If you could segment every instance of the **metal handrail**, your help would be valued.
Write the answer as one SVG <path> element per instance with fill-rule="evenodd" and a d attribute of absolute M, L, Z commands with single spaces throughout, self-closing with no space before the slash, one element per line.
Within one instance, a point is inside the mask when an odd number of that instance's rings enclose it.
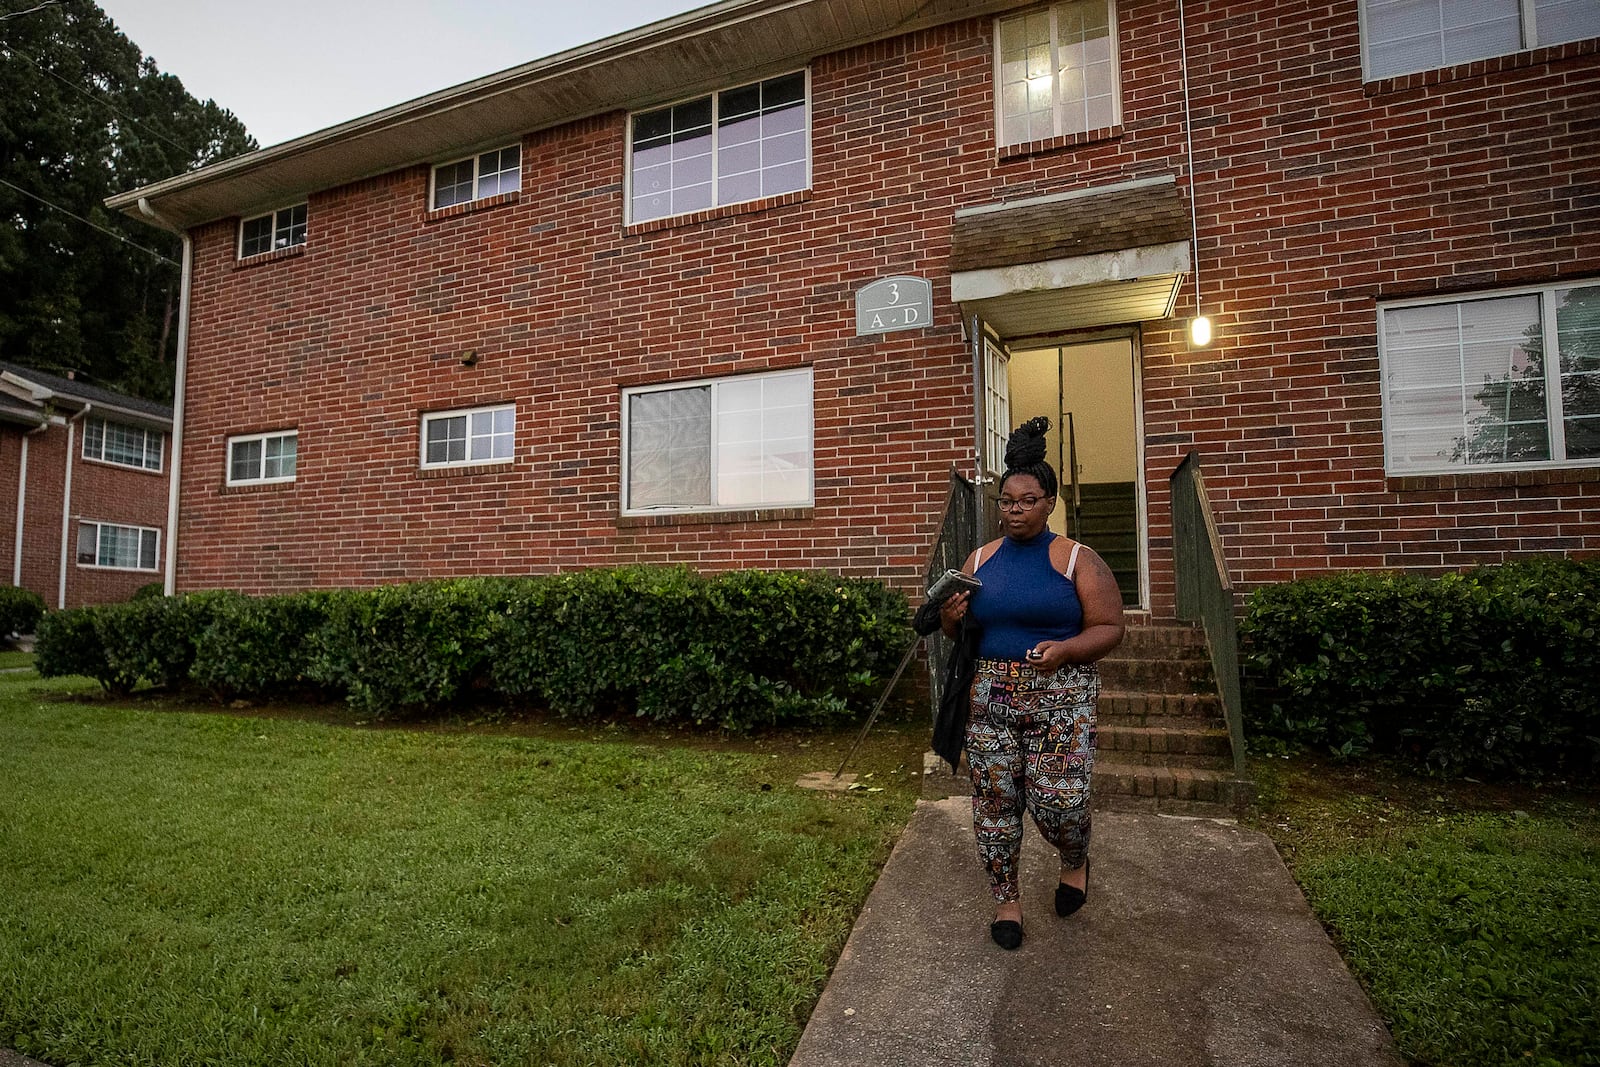
<path fill-rule="evenodd" d="M 1237 631 L 1232 584 L 1228 575 L 1220 536 L 1207 495 L 1198 452 L 1189 452 L 1170 477 L 1177 611 L 1180 620 L 1202 622 L 1233 751 L 1235 776 L 1247 778 Z"/>

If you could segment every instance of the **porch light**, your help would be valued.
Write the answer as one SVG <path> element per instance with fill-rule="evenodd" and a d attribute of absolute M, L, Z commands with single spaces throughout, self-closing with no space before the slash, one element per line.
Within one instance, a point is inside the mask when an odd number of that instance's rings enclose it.
<path fill-rule="evenodd" d="M 1210 344 L 1212 337 L 1212 331 L 1210 319 L 1203 315 L 1198 315 L 1190 321 L 1190 339 L 1193 346 L 1198 347 L 1204 347 Z"/>

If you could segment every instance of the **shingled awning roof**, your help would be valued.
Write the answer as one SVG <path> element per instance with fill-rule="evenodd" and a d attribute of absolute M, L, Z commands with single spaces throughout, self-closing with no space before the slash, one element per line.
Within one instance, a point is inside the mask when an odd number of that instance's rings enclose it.
<path fill-rule="evenodd" d="M 1071 330 L 1170 317 L 1179 282 L 1190 268 L 1190 221 L 1184 196 L 1170 176 L 1066 193 L 1012 204 L 985 205 L 957 212 L 951 237 L 952 298 L 1009 338 L 1033 337 Z"/>

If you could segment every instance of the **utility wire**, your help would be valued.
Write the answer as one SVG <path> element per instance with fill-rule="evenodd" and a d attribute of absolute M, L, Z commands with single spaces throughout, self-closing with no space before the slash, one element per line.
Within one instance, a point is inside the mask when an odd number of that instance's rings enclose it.
<path fill-rule="evenodd" d="M 8 181 L 0 177 L 0 185 L 4 185 L 21 194 L 39 202 L 115 239 L 173 266 L 182 266 L 177 262 L 162 254 L 130 240 L 120 234 L 101 226 Z"/>
<path fill-rule="evenodd" d="M 13 12 L 0 17 L 1 22 L 35 12 L 56 4 L 58 0 L 45 0 L 45 2 L 39 4 L 32 8 L 23 11 Z"/>
<path fill-rule="evenodd" d="M 168 136 L 153 128 L 146 128 L 136 120 L 126 115 L 101 96 L 96 95 L 49 69 L 34 57 L 12 45 L 0 42 L 0 48 L 20 57 L 33 64 L 36 68 L 87 98 L 105 107 L 122 120 L 136 129 L 154 136 L 183 152 L 186 159 L 192 154 L 191 150 Z"/>

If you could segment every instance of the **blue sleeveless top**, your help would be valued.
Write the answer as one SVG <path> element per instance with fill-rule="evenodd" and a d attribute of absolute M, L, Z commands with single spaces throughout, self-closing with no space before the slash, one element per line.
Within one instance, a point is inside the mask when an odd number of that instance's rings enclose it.
<path fill-rule="evenodd" d="M 980 657 L 1025 661 L 1027 652 L 1042 640 L 1064 640 L 1082 633 L 1082 607 L 1073 581 L 1057 570 L 1050 560 L 1050 544 L 1057 535 L 1047 529 L 1029 541 L 1018 541 L 1006 536 L 994 554 L 979 566 L 977 574 L 984 586 L 973 596 L 969 611 L 974 621 L 983 628 L 978 653 Z"/>

